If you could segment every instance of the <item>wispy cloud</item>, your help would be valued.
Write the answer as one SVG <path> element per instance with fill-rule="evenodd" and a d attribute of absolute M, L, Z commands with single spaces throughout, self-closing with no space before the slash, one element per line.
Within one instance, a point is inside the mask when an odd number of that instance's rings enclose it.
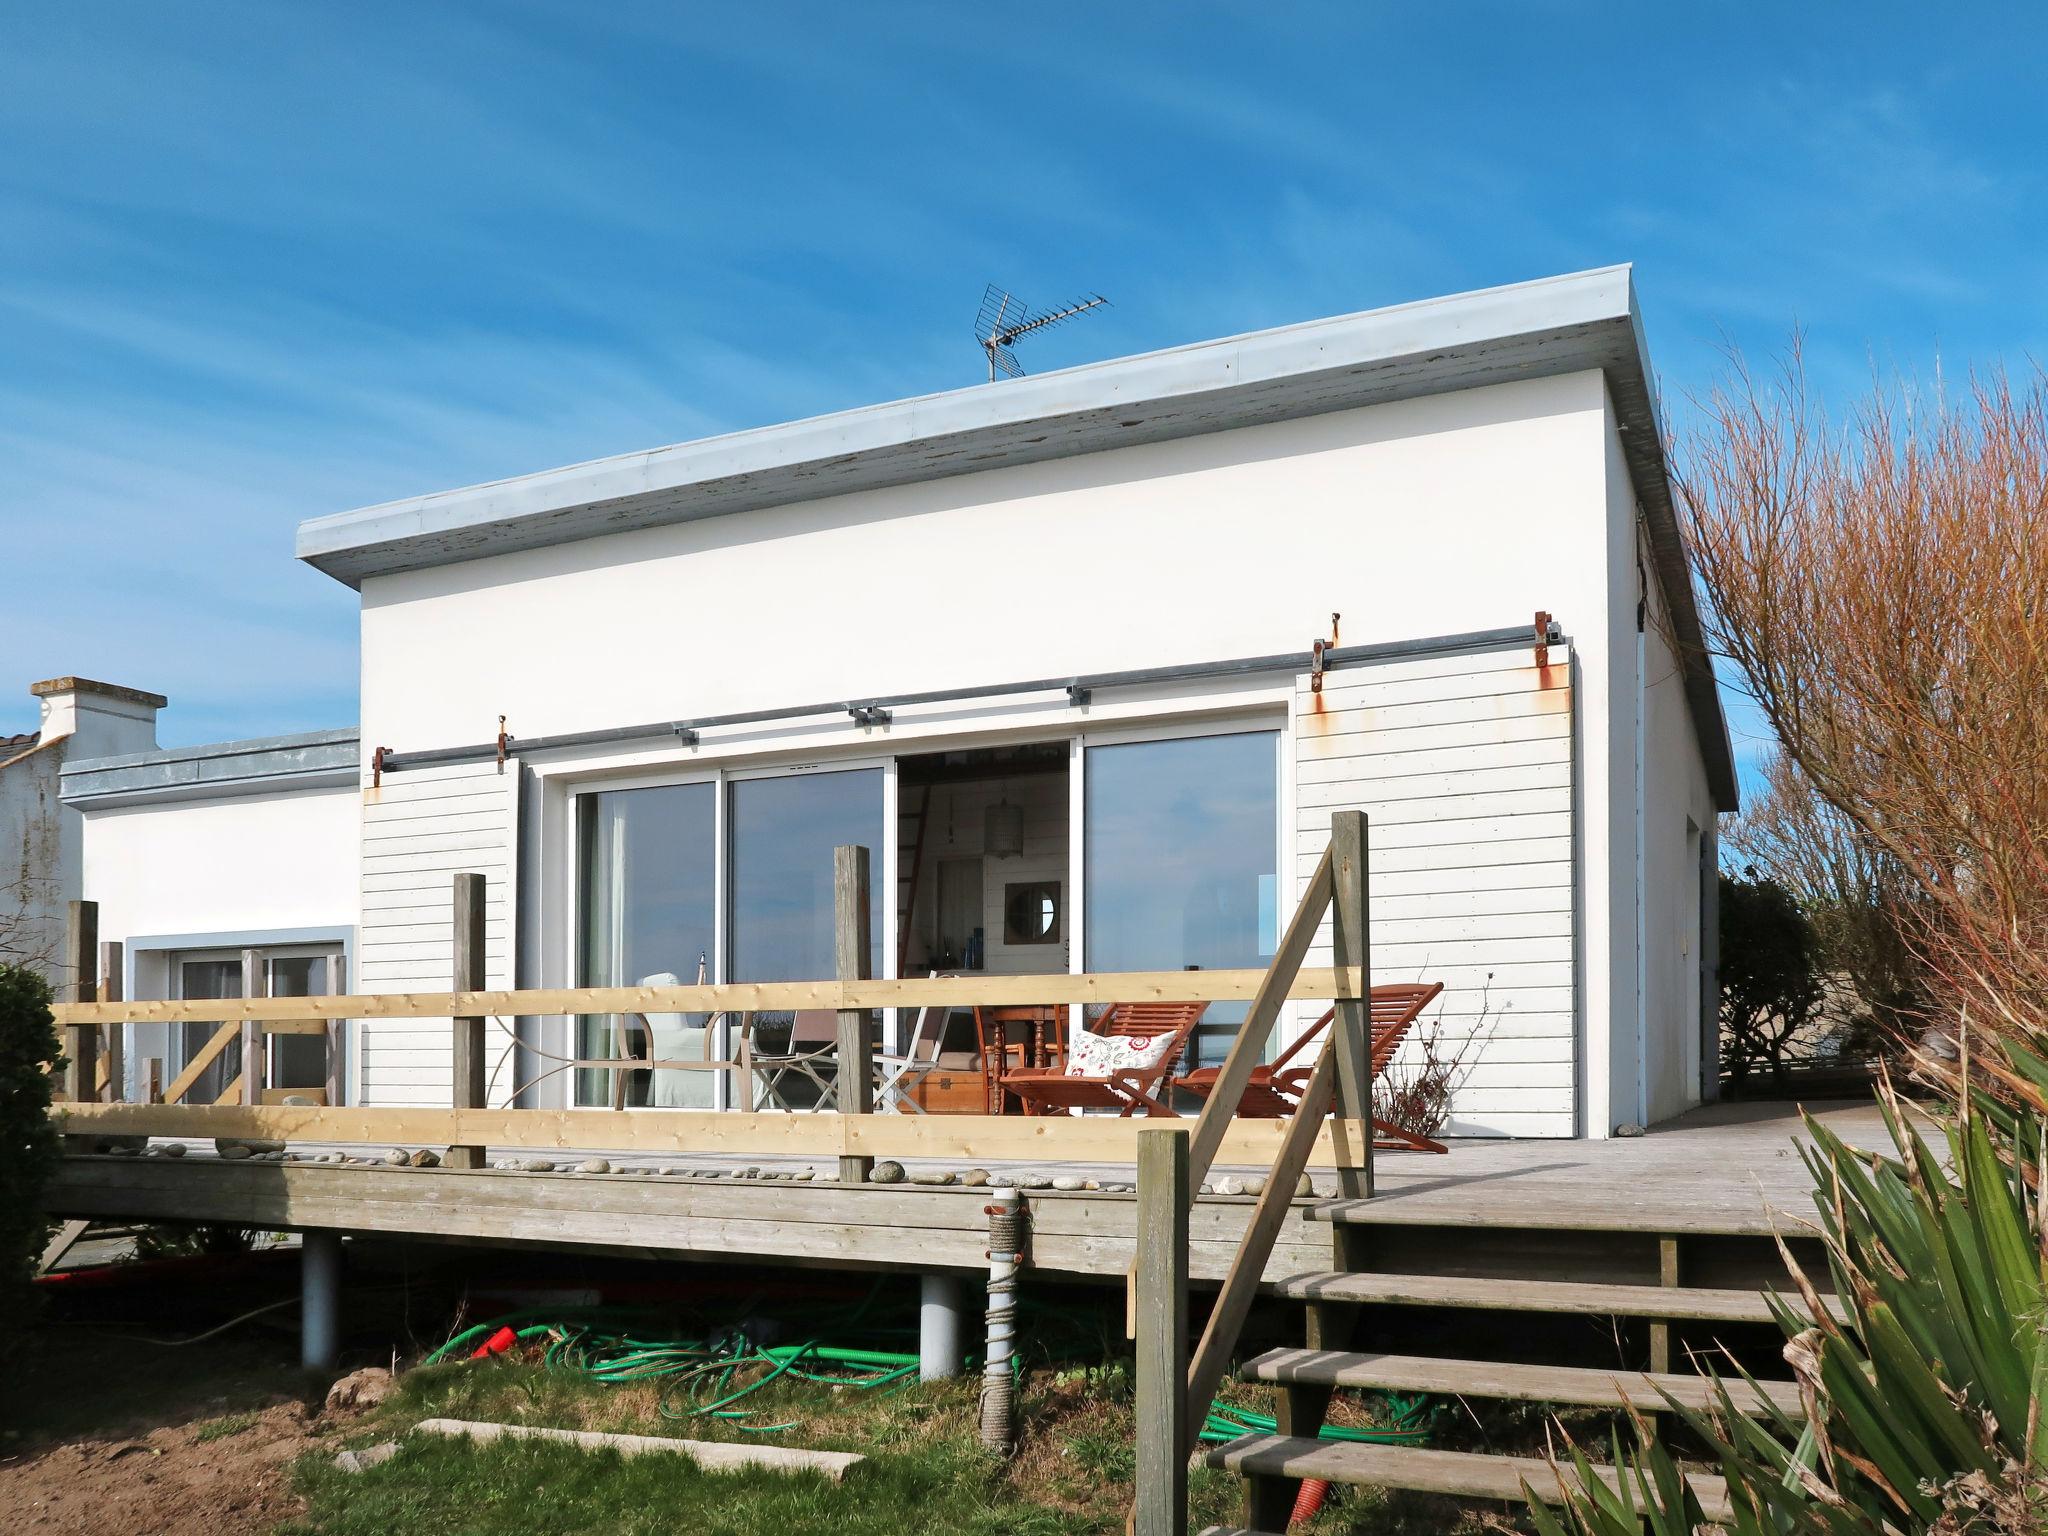
<path fill-rule="evenodd" d="M 0 646 L 0 730 L 23 724 L 30 676 L 78 669 L 171 692 L 171 740 L 333 723 L 354 714 L 354 597 L 289 558 L 296 521 L 357 505 L 976 379 L 969 320 L 985 279 L 1046 301 L 1097 288 L 1115 307 L 1032 343 L 1035 368 L 1616 260 L 1636 260 L 1666 388 L 1680 391 L 1713 371 L 1724 337 L 1765 352 L 1803 320 L 1810 360 L 1854 383 L 1871 360 L 2048 353 L 2043 321 L 2024 304 L 2048 277 L 2035 145 L 2048 121 L 2017 41 L 1868 17 L 1853 38 L 1828 19 L 1785 12 L 1770 27 L 1676 15 L 1613 29 L 1580 5 L 1040 8 L 1029 22 L 943 5 L 696 10 L 625 0 L 597 11 L 562 0 L 285 10 L 241 0 L 192 9 L 115 1 L 11 15 L 0 67 Z"/>

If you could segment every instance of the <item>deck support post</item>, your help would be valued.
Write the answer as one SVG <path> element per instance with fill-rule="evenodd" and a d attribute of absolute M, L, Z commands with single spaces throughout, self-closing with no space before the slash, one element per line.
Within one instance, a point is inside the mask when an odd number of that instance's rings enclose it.
<path fill-rule="evenodd" d="M 104 1026 L 103 1046 L 106 1066 L 107 1089 L 105 1097 L 108 1102 L 123 1102 L 126 1098 L 126 1024 L 116 1023 Z M 98 964 L 96 999 L 101 1002 L 118 1002 L 123 1000 L 123 947 L 120 941 L 101 941 L 98 945 Z"/>
<path fill-rule="evenodd" d="M 1131 1528 L 1135 1536 L 1186 1536 L 1191 1404 L 1188 1381 L 1188 1254 L 1190 1174 L 1189 1141 L 1183 1128 L 1146 1128 L 1137 1133 L 1137 1257 L 1134 1298 L 1137 1382 L 1135 1498 Z"/>
<path fill-rule="evenodd" d="M 242 1023 L 239 1038 L 240 1072 L 240 1102 L 246 1106 L 261 1105 L 265 1073 L 266 1039 L 262 1021 L 250 1018 Z M 262 954 L 254 948 L 246 948 L 241 951 L 242 994 L 245 999 L 263 998 L 268 995 L 266 967 Z"/>
<path fill-rule="evenodd" d="M 927 1382 L 954 1378 L 959 1374 L 962 1358 L 961 1344 L 963 1317 L 962 1286 L 958 1276 L 942 1272 L 930 1272 L 920 1276 L 919 1337 L 919 1380 Z"/>
<path fill-rule="evenodd" d="M 452 990 L 475 992 L 485 988 L 485 942 L 484 923 L 485 875 L 467 872 L 454 874 L 452 893 L 453 939 Z M 452 1108 L 473 1109 L 486 1107 L 484 1018 L 478 1015 L 453 1018 Z M 477 1170 L 484 1166 L 484 1146 L 459 1144 L 448 1147 L 444 1167 Z"/>
<path fill-rule="evenodd" d="M 1342 809 L 1332 814 L 1330 845 L 1333 881 L 1331 907 L 1332 964 L 1339 969 L 1356 966 L 1362 979 L 1358 997 L 1337 1000 L 1332 1043 L 1337 1069 L 1334 1109 L 1337 1117 L 1357 1120 L 1366 1127 L 1356 1167 L 1340 1166 L 1337 1172 L 1338 1192 L 1346 1198 L 1366 1198 L 1375 1195 L 1374 1134 L 1372 1123 L 1372 1053 L 1370 934 L 1368 906 L 1369 880 L 1369 826 L 1364 812 Z"/>
<path fill-rule="evenodd" d="M 97 1001 L 96 963 L 98 936 L 97 902 L 77 900 L 69 902 L 64 965 L 69 977 L 65 995 L 68 1001 L 83 1003 Z M 66 1097 L 75 1104 L 96 1100 L 98 1027 L 94 1025 L 70 1026 L 62 1043 L 65 1060 L 63 1086 Z"/>
<path fill-rule="evenodd" d="M 309 1371 L 332 1370 L 338 1355 L 339 1332 L 338 1323 L 341 1259 L 341 1233 L 332 1230 L 314 1229 L 303 1232 L 301 1260 L 301 1365 Z"/>
<path fill-rule="evenodd" d="M 1672 1328 L 1668 1320 L 1656 1320 L 1650 1324 L 1650 1370 L 1656 1373 L 1669 1373 L 1672 1369 Z M 1665 1287 L 1676 1287 L 1681 1284 L 1679 1242 L 1676 1235 L 1663 1235 L 1658 1238 L 1659 1284 Z"/>
<path fill-rule="evenodd" d="M 858 981 L 871 979 L 871 907 L 869 891 L 870 853 L 865 846 L 841 845 L 834 850 L 835 952 L 839 981 Z M 837 1019 L 835 1098 L 841 1115 L 869 1115 L 873 1106 L 873 1061 L 868 1010 L 840 1010 Z M 857 1184 L 868 1182 L 874 1159 L 864 1155 L 841 1155 L 838 1160 L 840 1181 Z"/>

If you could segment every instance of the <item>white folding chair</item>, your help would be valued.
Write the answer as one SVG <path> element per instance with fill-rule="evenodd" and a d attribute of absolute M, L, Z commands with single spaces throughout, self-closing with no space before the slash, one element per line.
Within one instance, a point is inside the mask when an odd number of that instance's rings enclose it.
<path fill-rule="evenodd" d="M 876 1078 L 875 1104 L 876 1110 L 924 1114 L 926 1110 L 911 1096 L 918 1084 L 937 1067 L 946 1024 L 952 1012 L 951 1006 L 925 1006 L 920 1010 L 904 1054 L 880 1053 L 874 1059 Z"/>

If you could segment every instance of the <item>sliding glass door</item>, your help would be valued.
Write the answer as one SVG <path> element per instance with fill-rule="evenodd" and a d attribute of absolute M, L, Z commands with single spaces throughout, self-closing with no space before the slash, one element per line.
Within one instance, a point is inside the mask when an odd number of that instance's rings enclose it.
<path fill-rule="evenodd" d="M 1090 971 L 1216 969 L 1263 966 L 1273 950 L 1279 837 L 1279 734 L 1269 730 L 1088 746 L 1085 765 L 1084 896 L 1085 964 Z M 1188 1065 L 1217 1065 L 1247 1010 L 1244 1003 L 1213 1003 L 1206 1011 Z"/>
<path fill-rule="evenodd" d="M 739 981 L 828 979 L 836 974 L 834 935 L 834 848 L 854 843 L 870 849 L 871 971 L 880 975 L 884 820 L 882 770 L 870 768 L 734 780 L 729 786 L 729 816 L 732 977 Z"/>
<path fill-rule="evenodd" d="M 583 856 L 581 982 L 590 986 L 687 985 L 716 979 L 716 785 L 700 782 L 582 795 L 579 807 Z M 707 1017 L 701 1014 L 586 1015 L 579 1019 L 578 1057 L 613 1060 L 622 1054 L 656 1060 L 707 1060 L 720 1052 L 706 1049 Z M 716 1073 L 705 1070 L 658 1069 L 627 1074 L 619 1097 L 627 1104 L 711 1109 L 717 1101 Z M 612 1102 L 612 1074 L 596 1068 L 578 1071 L 577 1102 L 597 1106 Z"/>
<path fill-rule="evenodd" d="M 580 877 L 580 980 L 588 986 L 693 984 L 698 981 L 825 980 L 835 975 L 834 849 L 849 843 L 870 849 L 871 966 L 881 974 L 884 864 L 883 772 L 877 767 L 588 792 L 578 797 Z M 626 1014 L 579 1018 L 576 1054 L 581 1059 L 729 1060 L 736 1042 L 703 1014 Z M 622 1086 L 604 1069 L 586 1067 L 575 1074 L 577 1103 L 719 1108 L 726 1074 L 707 1070 L 658 1069 L 628 1073 Z M 786 1039 L 796 1020 L 786 1013 L 761 1017 L 762 1039 Z M 725 799 L 723 848 L 720 835 L 720 795 Z M 720 895 L 726 903 L 721 940 Z"/>

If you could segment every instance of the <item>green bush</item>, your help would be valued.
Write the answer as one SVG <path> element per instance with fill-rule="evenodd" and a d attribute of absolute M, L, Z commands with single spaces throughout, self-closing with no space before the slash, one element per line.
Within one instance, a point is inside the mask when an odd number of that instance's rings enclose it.
<path fill-rule="evenodd" d="M 1718 1381 L 1712 1412 L 1670 1406 L 1706 1447 L 1728 1485 L 1733 1515 L 1721 1524 L 1734 1535 L 1884 1536 L 1888 1533 L 2007 1536 L 2048 1530 L 2048 1334 L 2043 1332 L 2048 1258 L 2038 1184 L 2048 1118 L 1985 1098 L 1947 1129 L 1947 1159 L 1935 1157 L 1889 1092 L 1883 1099 L 1897 1157 L 1871 1158 L 1809 1121 L 1814 1143 L 1804 1154 L 1815 1179 L 1819 1222 L 1845 1318 L 1837 1321 L 1809 1289 L 1799 1310 L 1779 1305 L 1785 1355 L 1810 1413 L 1740 1413 Z M 1640 1422 L 1634 1447 L 1613 1446 L 1620 1487 L 1606 1488 L 1576 1447 L 1563 1477 L 1570 1496 L 1559 1515 L 1532 1505 L 1532 1520 L 1544 1536 L 1688 1536 L 1706 1521 L 1667 1444 Z"/>
<path fill-rule="evenodd" d="M 1738 1095 L 1753 1074 L 1768 1072 L 1773 1090 L 1783 1091 L 1785 1068 L 1796 1053 L 1811 1045 L 1808 1038 L 1824 997 L 1815 929 L 1791 891 L 1781 883 L 1752 873 L 1749 879 L 1721 873 L 1719 887 L 1722 1066 Z"/>
<path fill-rule="evenodd" d="M 49 1113 L 60 1050 L 50 1007 L 51 989 L 38 972 L 0 963 L 0 1353 L 11 1342 L 9 1334 L 24 1313 L 24 1295 L 49 1233 L 42 1205 L 42 1189 L 60 1154 L 60 1142 Z"/>

